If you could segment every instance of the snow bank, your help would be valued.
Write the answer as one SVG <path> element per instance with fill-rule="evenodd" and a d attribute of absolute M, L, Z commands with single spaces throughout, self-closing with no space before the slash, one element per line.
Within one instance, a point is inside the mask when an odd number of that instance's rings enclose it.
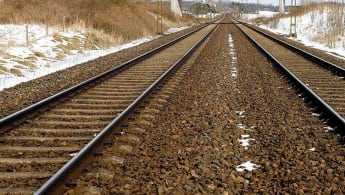
<path fill-rule="evenodd" d="M 0 82 L 0 90 L 14 86 L 22 82 L 25 82 L 66 68 L 85 62 L 125 49 L 139 45 L 157 38 L 159 36 L 151 36 L 138 39 L 126 44 L 116 46 L 102 50 L 88 50 L 84 45 L 87 38 L 87 33 L 85 29 L 79 29 L 76 31 L 69 30 L 65 32 L 59 32 L 55 29 L 50 30 L 47 37 L 46 31 L 44 26 L 34 25 L 29 25 L 29 31 L 30 45 L 26 47 L 26 29 L 25 25 L 0 25 Z M 165 34 L 173 33 L 188 28 L 186 27 L 168 29 Z M 74 44 L 73 49 L 67 50 L 71 44 Z"/>
<path fill-rule="evenodd" d="M 308 46 L 316 48 L 327 52 L 336 56 L 344 58 L 345 56 L 345 33 L 337 33 L 334 35 L 332 35 L 332 28 L 336 25 L 329 21 L 333 21 L 333 12 L 328 10 L 316 10 L 303 15 L 296 18 L 297 28 L 297 38 L 290 38 L 300 42 Z M 262 28 L 266 29 L 270 31 L 278 34 L 289 35 L 290 31 L 290 18 L 283 18 L 278 21 L 272 21 L 268 24 L 264 24 L 258 25 Z M 329 9 L 327 8 L 321 8 L 324 9 Z M 343 22 L 345 19 L 343 17 Z"/>
<path fill-rule="evenodd" d="M 244 14 L 244 16 L 245 18 L 251 20 L 249 19 L 253 19 L 263 17 L 272 17 L 280 13 L 276 12 L 268 11 L 259 11 L 259 14 Z"/>

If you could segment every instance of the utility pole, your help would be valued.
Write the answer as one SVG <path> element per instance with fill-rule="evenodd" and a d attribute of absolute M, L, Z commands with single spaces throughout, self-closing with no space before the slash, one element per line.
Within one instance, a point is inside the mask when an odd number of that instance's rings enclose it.
<path fill-rule="evenodd" d="M 182 0 L 171 0 L 171 11 L 176 15 L 174 16 L 178 16 L 181 17 L 182 15 L 182 5 L 181 7 L 182 3 Z"/>
<path fill-rule="evenodd" d="M 242 20 L 243 9 L 244 11 L 243 4 L 243 0 L 241 0 L 240 3 L 239 7 L 240 13 L 240 17 Z"/>
<path fill-rule="evenodd" d="M 290 19 L 290 32 L 289 36 L 293 37 L 297 37 L 296 26 L 296 20 L 297 22 L 296 17 L 297 17 L 295 12 L 293 11 L 295 11 L 297 6 L 296 5 L 296 0 L 291 0 L 291 4 L 290 13 L 291 14 Z"/>
<path fill-rule="evenodd" d="M 284 14 L 285 12 L 285 0 L 280 0 L 279 3 L 279 12 L 280 14 Z"/>
<path fill-rule="evenodd" d="M 248 0 L 245 0 L 244 3 L 244 10 L 245 16 L 244 14 L 244 19 L 248 19 L 249 8 L 248 4 Z"/>
<path fill-rule="evenodd" d="M 159 11 L 159 13 L 157 15 L 157 31 L 156 33 L 161 35 L 162 34 L 163 34 L 162 19 L 162 9 L 163 5 L 162 0 L 158 0 L 157 3 Z"/>
<path fill-rule="evenodd" d="M 25 26 L 26 32 L 26 46 L 29 46 L 29 26 L 27 25 Z"/>
<path fill-rule="evenodd" d="M 344 0 L 342 0 L 341 11 L 342 9 L 341 13 L 341 17 L 344 17 Z M 343 29 L 343 35 L 345 35 L 345 29 Z M 343 24 L 345 24 L 345 17 L 343 20 Z M 344 26 L 343 28 L 345 28 Z"/>
<path fill-rule="evenodd" d="M 193 4 L 191 10 L 192 8 L 192 15 L 194 15 L 195 17 L 196 13 L 196 5 L 195 0 L 193 0 Z"/>
<path fill-rule="evenodd" d="M 259 14 L 260 8 L 259 0 L 257 0 L 257 2 L 256 13 Z"/>
<path fill-rule="evenodd" d="M 241 19 L 243 14 L 244 9 L 243 0 L 241 0 L 240 5 L 239 3 L 240 17 Z"/>

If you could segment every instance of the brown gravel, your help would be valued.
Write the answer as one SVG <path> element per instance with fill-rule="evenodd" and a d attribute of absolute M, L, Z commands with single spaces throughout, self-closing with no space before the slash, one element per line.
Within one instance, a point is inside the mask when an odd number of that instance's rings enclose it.
<path fill-rule="evenodd" d="M 145 43 L 135 47 L 120 51 L 116 53 L 105 56 L 70 68 L 56 72 L 40 78 L 17 85 L 17 86 L 0 91 L 0 118 L 12 113 L 52 95 L 64 89 L 66 89 L 85 80 L 120 64 L 136 56 L 156 47 L 169 40 L 173 40 L 175 38 L 188 31 L 195 29 L 195 27 L 180 32 L 164 36 L 164 37 Z"/>
<path fill-rule="evenodd" d="M 131 180 L 122 181 L 118 176 L 114 181 L 117 186 L 112 189 L 113 193 L 164 194 L 200 194 L 281 193 L 340 194 L 345 192 L 345 162 L 344 157 L 345 149 L 337 140 L 336 135 L 324 132 L 324 126 L 304 105 L 291 88 L 286 84 L 261 55 L 243 36 L 234 26 L 222 25 L 220 29 L 216 32 L 193 66 L 181 82 L 177 91 L 170 97 L 166 107 L 145 134 L 144 138 L 141 143 L 126 159 L 121 169 L 114 170 L 114 175 L 123 175 Z M 235 83 L 231 78 L 228 39 L 228 32 L 232 34 L 238 57 L 238 77 Z M 250 161 L 261 166 L 253 171 L 236 172 L 236 166 L 246 161 Z M 250 147 L 246 151 L 239 143 L 238 139 L 245 134 L 249 134 L 252 139 Z M 235 111 L 245 111 L 242 118 Z M 245 126 L 246 130 L 237 127 L 240 123 Z"/>

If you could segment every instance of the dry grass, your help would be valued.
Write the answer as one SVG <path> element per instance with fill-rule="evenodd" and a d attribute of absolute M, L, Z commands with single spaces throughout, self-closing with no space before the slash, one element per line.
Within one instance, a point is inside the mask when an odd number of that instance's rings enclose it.
<path fill-rule="evenodd" d="M 260 17 L 252 19 L 251 20 L 252 23 L 257 24 L 268 24 L 268 23 L 272 24 L 272 28 L 275 28 L 277 24 L 281 18 L 287 17 L 287 15 L 285 14 L 278 14 L 271 17 Z"/>
<path fill-rule="evenodd" d="M 58 53 L 56 57 L 56 59 L 61 60 L 62 60 L 67 56 L 63 53 Z"/>
<path fill-rule="evenodd" d="M 21 76 L 23 76 L 22 72 L 18 69 L 14 68 L 11 68 L 9 72 L 14 75 Z"/>
<path fill-rule="evenodd" d="M 36 68 L 36 65 L 30 61 L 28 60 L 23 60 L 21 61 L 17 61 L 18 63 L 24 66 L 31 68 Z M 16 68 L 20 69 L 23 67 L 18 67 Z"/>
<path fill-rule="evenodd" d="M 119 44 L 124 42 L 123 37 L 121 36 L 113 36 L 102 31 L 98 30 L 90 29 L 87 34 L 87 38 L 85 43 L 85 47 L 91 49 L 95 49 L 95 46 L 102 48 L 107 48 L 113 45 Z"/>
<path fill-rule="evenodd" d="M 4 73 L 9 72 L 9 71 L 6 67 L 2 66 L 1 65 L 1 61 L 0 64 L 0 71 Z"/>
<path fill-rule="evenodd" d="M 43 53 L 39 52 L 36 51 L 34 54 L 35 56 L 40 57 L 45 57 L 45 55 Z"/>
<path fill-rule="evenodd" d="M 63 17 L 65 22 L 66 27 L 77 25 L 78 26 L 82 25 L 88 28 L 91 28 L 113 36 L 122 41 L 133 40 L 156 32 L 156 19 L 155 14 L 160 12 L 159 7 L 150 1 L 126 0 L 41 0 L 5 0 L 0 3 L 0 23 L 31 23 L 48 24 L 54 26 L 63 26 Z M 168 4 L 164 4 L 162 11 L 163 18 L 170 22 L 166 22 L 164 28 L 173 27 L 168 25 L 175 25 L 183 23 L 187 23 L 189 19 L 178 19 L 170 12 Z"/>
<path fill-rule="evenodd" d="M 62 36 L 58 33 L 54 33 L 53 36 L 54 40 L 59 41 L 57 42 L 62 42 L 63 40 L 63 36 Z"/>

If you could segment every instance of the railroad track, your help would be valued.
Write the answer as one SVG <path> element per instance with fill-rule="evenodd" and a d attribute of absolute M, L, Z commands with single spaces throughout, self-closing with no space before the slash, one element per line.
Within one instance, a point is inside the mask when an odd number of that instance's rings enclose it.
<path fill-rule="evenodd" d="M 179 38 L 100 75 L 90 79 L 80 84 L 35 104 L 25 109 L 0 120 L 0 128 L 1 132 L 0 143 L 0 194 L 31 194 L 61 193 L 66 185 L 73 185 L 72 179 L 76 178 L 91 161 L 94 157 L 102 154 L 101 150 L 104 145 L 111 144 L 113 136 L 122 136 L 130 142 L 136 141 L 136 137 L 123 131 L 131 113 L 135 113 L 137 108 L 144 103 L 146 98 L 158 88 L 191 54 L 213 31 L 217 25 L 212 24 Z M 140 131 L 139 128 L 132 131 Z M 122 149 L 126 150 L 126 145 Z"/>
<path fill-rule="evenodd" d="M 320 118 L 336 131 L 344 136 L 345 134 L 345 78 L 345 69 L 322 59 L 277 39 L 247 24 L 241 23 L 237 23 L 237 25 L 244 34 L 266 55 L 293 86 L 298 91 L 298 95 L 311 107 L 314 114 L 320 116 Z"/>

